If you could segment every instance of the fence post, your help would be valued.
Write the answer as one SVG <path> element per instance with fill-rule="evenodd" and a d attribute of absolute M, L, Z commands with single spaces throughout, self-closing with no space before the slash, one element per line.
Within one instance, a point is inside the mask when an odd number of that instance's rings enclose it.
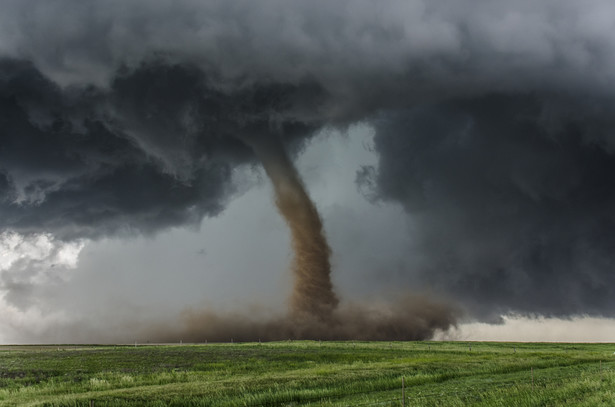
<path fill-rule="evenodd" d="M 402 407 L 405 407 L 405 378 L 406 377 L 402 376 Z"/>

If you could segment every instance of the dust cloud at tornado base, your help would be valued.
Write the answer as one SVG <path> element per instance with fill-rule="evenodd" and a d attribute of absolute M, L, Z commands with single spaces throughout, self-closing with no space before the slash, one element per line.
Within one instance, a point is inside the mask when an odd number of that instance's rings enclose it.
<path fill-rule="evenodd" d="M 198 311 L 186 311 L 181 317 L 184 326 L 175 331 L 164 328 L 143 331 L 144 337 L 150 337 L 162 342 L 171 342 L 181 338 L 185 341 L 194 342 L 215 341 L 245 341 L 294 339 L 331 340 L 422 340 L 431 338 L 436 332 L 447 330 L 456 324 L 457 312 L 450 306 L 444 303 L 439 303 L 425 297 L 409 295 L 389 304 L 346 304 L 333 311 L 329 319 L 325 321 L 309 316 L 298 318 L 291 314 L 277 318 L 254 319 L 242 314 L 224 313 L 220 314 L 206 310 Z"/>

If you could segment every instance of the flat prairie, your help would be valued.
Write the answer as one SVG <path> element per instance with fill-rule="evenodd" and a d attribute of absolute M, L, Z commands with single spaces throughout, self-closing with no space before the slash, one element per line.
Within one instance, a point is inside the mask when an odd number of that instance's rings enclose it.
<path fill-rule="evenodd" d="M 586 406 L 615 405 L 615 344 L 447 342 L 365 342 L 285 341 L 281 342 L 245 343 L 92 345 L 0 345 L 0 406 L 403 406 L 558 406 L 565 405 Z"/>

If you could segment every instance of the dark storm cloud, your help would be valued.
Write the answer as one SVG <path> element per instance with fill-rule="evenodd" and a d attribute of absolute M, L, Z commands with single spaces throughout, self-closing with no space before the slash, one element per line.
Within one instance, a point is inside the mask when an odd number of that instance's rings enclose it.
<path fill-rule="evenodd" d="M 312 127 L 284 117 L 284 111 L 298 107 L 292 102 L 300 93 L 302 100 L 310 101 L 319 90 L 308 86 L 288 86 L 281 84 L 251 85 L 231 93 L 215 90 L 202 72 L 189 66 L 154 61 L 142 64 L 134 70 L 123 69 L 115 77 L 108 91 L 92 87 L 59 88 L 28 62 L 5 60 L 0 63 L 0 119 L 2 123 L 0 158 L 2 175 L 0 186 L 3 191 L 1 227 L 23 232 L 51 232 L 63 238 L 93 237 L 118 232 L 152 232 L 164 227 L 188 223 L 197 224 L 203 216 L 219 213 L 232 190 L 231 177 L 234 166 L 252 161 L 252 152 L 238 137 L 252 126 L 272 126 L 288 135 L 289 143 L 302 138 Z M 277 123 L 270 123 L 274 114 Z"/>
<path fill-rule="evenodd" d="M 560 315 L 586 312 L 613 316 L 615 289 L 611 284 L 614 263 L 615 234 L 615 152 L 613 148 L 615 117 L 613 104 L 605 101 L 597 107 L 598 117 L 591 103 L 532 95 L 493 95 L 480 98 L 450 101 L 384 115 L 378 122 L 375 145 L 381 156 L 378 170 L 367 168 L 360 173 L 359 181 L 372 183 L 372 191 L 380 197 L 400 202 L 417 221 L 422 253 L 428 260 L 417 269 L 424 273 L 424 280 L 496 315 L 512 310 Z"/>
<path fill-rule="evenodd" d="M 469 302 L 489 304 L 494 312 L 511 309 L 552 313 L 608 313 L 614 303 L 608 269 L 612 265 L 613 147 L 613 102 L 615 95 L 615 5 L 609 1 L 386 1 L 196 1 L 4 1 L 0 9 L 0 32 L 0 228 L 21 231 L 50 231 L 63 238 L 90 237 L 130 230 L 148 233 L 172 225 L 196 223 L 204 216 L 219 214 L 232 191 L 232 168 L 253 161 L 252 152 L 241 140 L 265 129 L 296 147 L 319 127 L 373 121 L 380 166 L 360 172 L 363 184 L 371 182 L 372 197 L 400 201 L 419 226 L 424 261 L 413 272 L 422 274 L 423 281 Z"/>

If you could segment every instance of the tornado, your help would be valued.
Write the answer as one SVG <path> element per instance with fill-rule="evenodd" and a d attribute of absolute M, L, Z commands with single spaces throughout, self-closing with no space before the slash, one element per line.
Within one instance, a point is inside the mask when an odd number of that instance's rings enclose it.
<path fill-rule="evenodd" d="M 339 302 L 332 285 L 330 260 L 331 250 L 325 236 L 322 221 L 314 203 L 310 198 L 299 174 L 288 155 L 279 137 L 274 134 L 252 136 L 248 141 L 261 161 L 274 189 L 276 206 L 290 229 L 294 256 L 291 267 L 294 278 L 294 284 L 290 300 L 290 313 L 296 319 L 312 319 L 322 322 L 330 321 Z"/>

